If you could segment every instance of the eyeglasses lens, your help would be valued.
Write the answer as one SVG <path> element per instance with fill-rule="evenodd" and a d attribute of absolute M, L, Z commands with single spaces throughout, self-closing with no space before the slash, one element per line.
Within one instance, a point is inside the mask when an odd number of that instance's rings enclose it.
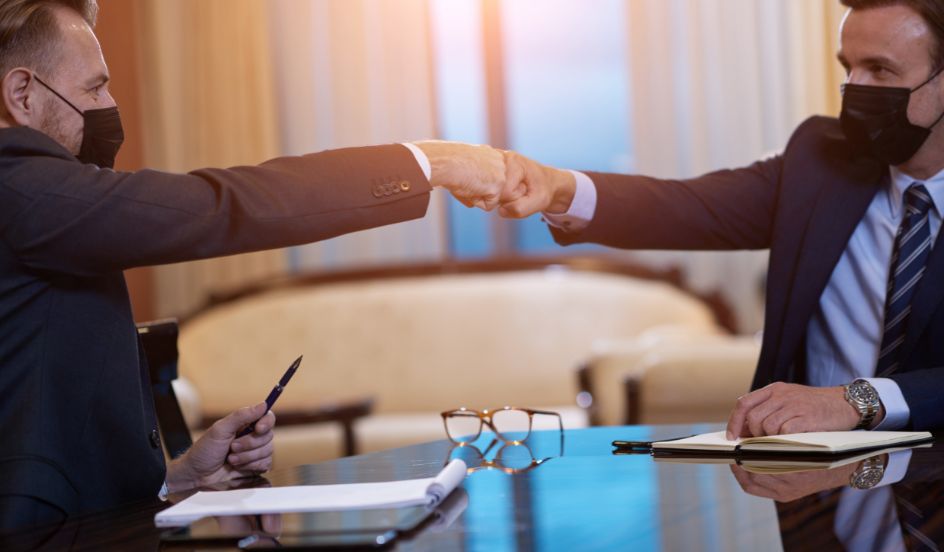
<path fill-rule="evenodd" d="M 454 441 L 460 443 L 465 443 L 473 441 L 477 438 L 481 431 L 482 425 L 482 421 L 476 413 L 464 411 L 454 411 L 447 416 L 445 420 L 448 436 Z"/>

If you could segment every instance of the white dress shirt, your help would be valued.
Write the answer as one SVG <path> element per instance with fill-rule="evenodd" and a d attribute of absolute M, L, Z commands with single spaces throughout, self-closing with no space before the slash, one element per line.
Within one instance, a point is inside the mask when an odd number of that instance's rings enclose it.
<path fill-rule="evenodd" d="M 878 391 L 886 410 L 886 417 L 876 429 L 892 430 L 904 427 L 909 422 L 910 410 L 894 380 L 874 377 L 883 334 L 885 301 L 891 256 L 897 231 L 903 217 L 903 199 L 905 190 L 916 182 L 925 184 L 936 205 L 929 213 L 929 226 L 933 243 L 941 225 L 941 207 L 944 203 L 944 171 L 926 181 L 919 181 L 891 167 L 890 186 L 879 190 L 852 235 L 820 299 L 819 305 L 808 326 L 807 339 L 808 378 L 811 385 L 820 386 L 842 385 L 858 378 L 867 379 Z"/>

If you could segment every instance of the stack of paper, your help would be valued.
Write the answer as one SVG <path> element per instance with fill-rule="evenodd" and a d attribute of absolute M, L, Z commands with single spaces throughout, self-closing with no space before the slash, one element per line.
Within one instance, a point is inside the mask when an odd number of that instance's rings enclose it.
<path fill-rule="evenodd" d="M 460 459 L 454 459 L 434 478 L 372 483 L 296 486 L 200 492 L 155 515 L 156 526 L 162 527 L 186 525 L 204 517 L 213 516 L 299 512 L 333 511 L 406 507 L 411 506 L 433 506 L 439 503 L 461 483 L 466 474 L 466 465 Z"/>

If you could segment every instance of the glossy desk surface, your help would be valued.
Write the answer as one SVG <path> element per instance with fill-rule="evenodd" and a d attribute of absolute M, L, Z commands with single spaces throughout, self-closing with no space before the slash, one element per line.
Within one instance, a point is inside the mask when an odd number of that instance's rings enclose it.
<path fill-rule="evenodd" d="M 559 431 L 535 432 L 528 441 L 529 448 L 489 446 L 491 439 L 484 435 L 475 444 L 487 452 L 480 459 L 471 448 L 456 450 L 445 440 L 275 472 L 268 477 L 273 485 L 363 482 L 432 477 L 451 456 L 460 455 L 480 468 L 471 473 L 439 514 L 439 520 L 397 540 L 395 548 L 403 550 L 821 550 L 939 549 L 944 538 L 944 444 L 917 449 L 898 457 L 899 482 L 865 491 L 848 488 L 848 481 L 860 462 L 834 468 L 779 475 L 753 473 L 726 463 L 682 463 L 657 460 L 648 455 L 612 455 L 610 443 L 613 439 L 656 440 L 716 430 L 718 426 L 607 427 L 565 431 L 562 455 Z M 63 525 L 27 531 L 0 540 L 6 548 L 53 550 L 107 549 L 160 550 L 160 530 L 153 526 L 153 514 L 167 505 L 156 501 L 68 521 Z M 503 463 L 527 469 L 514 473 L 502 468 Z"/>

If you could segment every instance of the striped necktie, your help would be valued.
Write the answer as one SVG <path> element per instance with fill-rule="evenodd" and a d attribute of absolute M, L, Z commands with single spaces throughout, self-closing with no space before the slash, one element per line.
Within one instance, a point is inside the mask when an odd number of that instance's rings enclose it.
<path fill-rule="evenodd" d="M 876 372 L 881 378 L 895 372 L 899 367 L 901 347 L 905 339 L 907 324 L 912 308 L 911 301 L 918 284 L 925 271 L 932 244 L 928 213 L 934 202 L 924 185 L 914 183 L 905 192 L 905 212 L 895 240 L 891 263 L 886 299 L 883 336 Z"/>

